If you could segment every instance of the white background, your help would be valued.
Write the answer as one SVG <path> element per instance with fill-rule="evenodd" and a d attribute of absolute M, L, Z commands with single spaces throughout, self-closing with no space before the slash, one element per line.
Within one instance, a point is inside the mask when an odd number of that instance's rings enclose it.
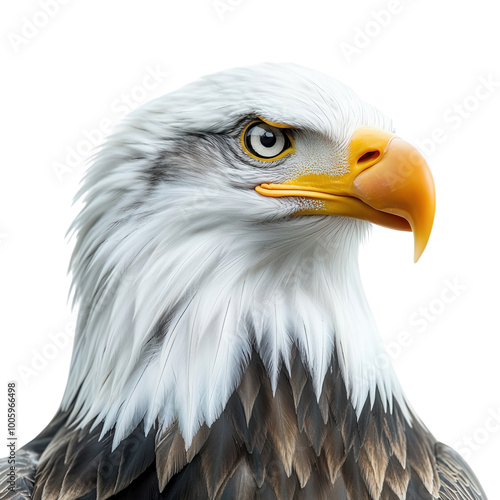
<path fill-rule="evenodd" d="M 0 437 L 6 428 L 6 384 L 9 379 L 18 381 L 18 432 L 21 445 L 31 439 L 47 424 L 58 408 L 69 369 L 72 312 L 67 301 L 70 280 L 66 273 L 73 244 L 63 237 L 79 206 L 70 207 L 85 165 L 75 160 L 68 171 L 56 175 L 54 165 L 67 163 L 68 148 L 86 150 L 86 137 L 99 138 L 98 127 L 118 122 L 127 108 L 170 91 L 203 74 L 226 68 L 269 60 L 297 62 L 329 73 L 355 89 L 359 95 L 392 117 L 401 137 L 423 147 L 436 180 L 438 203 L 435 225 L 427 250 L 417 265 L 412 263 L 412 240 L 409 234 L 376 228 L 362 252 L 362 272 L 369 300 L 410 402 L 435 436 L 463 452 L 492 499 L 497 498 L 498 450 L 500 442 L 499 296 L 498 233 L 500 70 L 498 17 L 487 0 L 469 2 L 418 0 L 370 0 L 347 2 L 239 0 L 167 1 L 69 1 L 52 7 L 51 16 L 43 14 L 42 1 L 31 0 L 4 5 L 1 20 L 2 85 L 1 100 L 2 153 L 0 188 L 0 318 L 1 348 Z M 142 84 L 149 71 L 156 71 L 157 81 L 146 79 L 147 91 Z M 492 82 L 489 90 L 480 83 L 485 80 Z M 449 282 L 460 285 L 457 291 L 450 288 Z M 439 143 L 431 145 L 433 135 Z"/>

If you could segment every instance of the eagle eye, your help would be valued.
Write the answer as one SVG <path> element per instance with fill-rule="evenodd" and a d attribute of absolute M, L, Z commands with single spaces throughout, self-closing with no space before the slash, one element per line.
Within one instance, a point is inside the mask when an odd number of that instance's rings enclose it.
<path fill-rule="evenodd" d="M 284 156 L 292 151 L 292 143 L 288 133 L 284 130 L 261 121 L 254 121 L 246 126 L 242 134 L 241 140 L 244 151 L 252 157 L 264 161 L 276 160 Z"/>

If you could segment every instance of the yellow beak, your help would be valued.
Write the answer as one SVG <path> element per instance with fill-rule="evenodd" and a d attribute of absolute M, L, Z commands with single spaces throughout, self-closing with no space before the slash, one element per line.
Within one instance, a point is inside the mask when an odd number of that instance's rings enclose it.
<path fill-rule="evenodd" d="M 432 175 L 424 158 L 414 147 L 393 134 L 374 128 L 364 127 L 355 131 L 350 141 L 348 159 L 349 171 L 339 176 L 306 172 L 293 180 L 278 184 L 261 184 L 254 189 L 262 195 L 274 197 L 297 196 L 310 198 L 322 201 L 321 207 L 302 210 L 296 215 L 311 215 L 324 214 L 360 218 L 386 227 L 414 232 L 414 257 L 416 263 L 426 247 L 432 228 L 435 210 L 435 190 Z"/>

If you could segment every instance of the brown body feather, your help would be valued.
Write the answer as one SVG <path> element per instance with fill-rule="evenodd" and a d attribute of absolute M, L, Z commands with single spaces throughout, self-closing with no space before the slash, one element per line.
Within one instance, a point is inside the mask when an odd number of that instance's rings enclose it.
<path fill-rule="evenodd" d="M 43 453 L 34 480 L 33 499 L 37 500 L 228 499 L 400 500 L 405 499 L 482 500 L 486 498 L 472 472 L 457 454 L 435 440 L 416 418 L 409 424 L 394 400 L 392 412 L 385 411 L 378 394 L 372 407 L 367 403 L 358 417 L 349 399 L 336 360 L 332 359 L 332 368 L 327 374 L 319 401 L 314 393 L 311 380 L 299 355 L 295 350 L 290 374 L 282 367 L 275 393 L 260 357 L 254 352 L 239 386 L 228 402 L 224 411 L 211 427 L 201 426 L 188 451 L 176 423 L 159 433 L 154 427 L 145 437 L 142 424 L 112 452 L 112 430 L 99 441 L 100 427 L 77 429 L 66 426 L 67 414 L 60 413 L 46 431 L 25 448 L 33 453 Z M 31 480 L 24 489 L 29 490 L 33 480 L 34 465 L 27 475 Z M 17 498 L 5 492 L 1 499 Z"/>

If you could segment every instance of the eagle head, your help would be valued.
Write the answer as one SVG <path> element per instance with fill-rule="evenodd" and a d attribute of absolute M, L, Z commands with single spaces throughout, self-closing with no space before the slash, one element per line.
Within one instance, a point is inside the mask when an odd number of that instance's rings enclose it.
<path fill-rule="evenodd" d="M 358 412 L 378 394 L 387 408 L 397 401 L 404 414 L 409 415 L 401 389 L 388 363 L 379 363 L 385 352 L 362 291 L 357 262 L 358 246 L 371 223 L 414 233 L 416 260 L 424 250 L 432 227 L 435 203 L 433 180 L 425 161 L 417 150 L 395 135 L 391 122 L 378 110 L 358 98 L 348 87 L 325 75 L 293 64 L 263 64 L 253 67 L 233 69 L 208 76 L 146 104 L 129 116 L 96 155 L 80 193 L 85 205 L 73 225 L 77 240 L 71 264 L 75 301 L 80 305 L 74 354 L 63 405 L 81 425 L 103 423 L 102 436 L 113 427 L 115 446 L 143 420 L 146 433 L 156 422 L 163 428 L 177 421 L 187 448 L 202 424 L 210 425 L 217 419 L 238 384 L 253 350 L 258 351 L 275 390 L 280 370 L 289 368 L 293 348 L 299 351 L 318 398 L 335 352 L 352 405 Z"/>

